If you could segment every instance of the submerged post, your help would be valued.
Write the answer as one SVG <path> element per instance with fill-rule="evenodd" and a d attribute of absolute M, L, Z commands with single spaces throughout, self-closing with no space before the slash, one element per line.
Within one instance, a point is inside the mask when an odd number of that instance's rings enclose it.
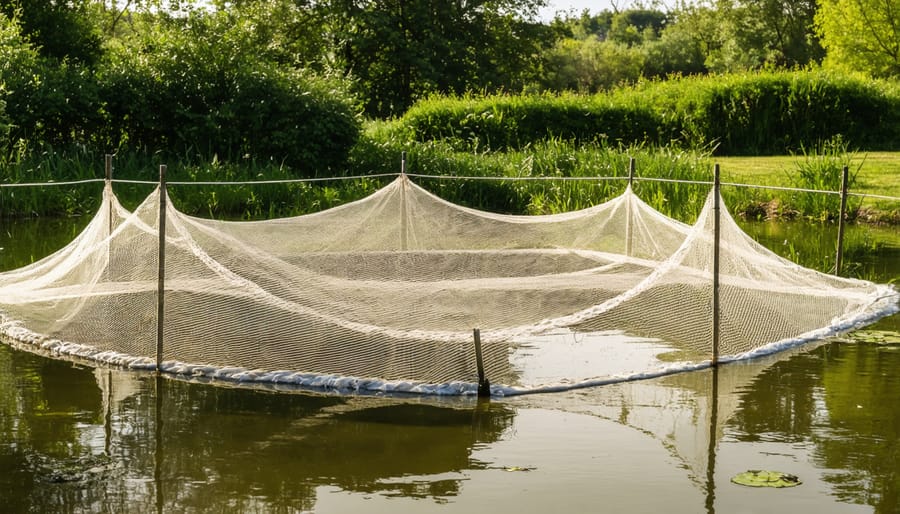
<path fill-rule="evenodd" d="M 840 205 L 840 210 L 838 220 L 838 229 L 836 255 L 835 268 L 835 275 L 840 276 L 842 264 L 842 250 L 844 234 L 844 229 L 846 212 L 848 195 L 848 187 L 849 169 L 847 165 L 842 168 L 841 196 Z"/>
<path fill-rule="evenodd" d="M 706 512 L 711 514 L 715 512 L 715 473 L 717 441 L 718 405 L 718 396 L 719 384 L 718 367 L 714 366 L 711 370 L 711 392 L 709 412 L 710 419 L 707 464 L 706 489 Z"/>
<path fill-rule="evenodd" d="M 476 328 L 473 330 L 478 378 L 478 397 L 490 397 L 490 382 L 485 376 L 482 350 L 480 334 L 480 330 Z"/>
<path fill-rule="evenodd" d="M 158 375 L 160 373 L 163 355 L 164 329 L 165 278 L 165 261 L 166 227 L 167 194 L 166 183 L 166 165 L 160 165 L 159 172 L 160 176 L 159 195 L 158 248 L 158 301 L 157 324 L 156 370 Z"/>
<path fill-rule="evenodd" d="M 714 187 L 713 210 L 714 222 L 713 245 L 713 267 L 712 271 L 713 277 L 712 304 L 712 331 L 712 354 L 711 363 L 714 367 L 718 365 L 720 329 L 720 309 L 719 286 L 720 248 L 720 168 L 719 164 L 715 164 L 714 169 Z"/>

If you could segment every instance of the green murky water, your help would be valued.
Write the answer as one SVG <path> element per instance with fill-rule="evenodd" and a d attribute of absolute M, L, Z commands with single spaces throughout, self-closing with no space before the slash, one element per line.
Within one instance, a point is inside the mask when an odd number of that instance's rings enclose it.
<path fill-rule="evenodd" d="M 516 512 L 670 512 L 675 513 L 900 512 L 900 343 L 846 342 L 823 343 L 760 360 L 640 382 L 481 403 L 473 399 L 345 397 L 298 392 L 241 389 L 157 378 L 152 375 L 89 367 L 49 359 L 0 345 L 0 510 L 7 512 Z M 900 277 L 900 236 L 897 229 L 854 229 L 849 235 L 848 272 L 886 282 Z M 0 238 L 0 267 L 17 267 L 66 243 L 79 228 L 77 221 L 9 224 Z M 820 225 L 753 225 L 749 230 L 773 249 L 821 268 L 827 267 L 834 241 Z M 730 482 L 733 476 L 751 469 L 775 470 L 798 476 L 803 485 L 783 490 L 749 489 Z M 900 315 L 876 324 L 879 330 L 898 330 Z"/>

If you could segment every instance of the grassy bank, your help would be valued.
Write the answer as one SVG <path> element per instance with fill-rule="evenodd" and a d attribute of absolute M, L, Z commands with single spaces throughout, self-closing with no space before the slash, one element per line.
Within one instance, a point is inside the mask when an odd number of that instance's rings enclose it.
<path fill-rule="evenodd" d="M 855 176 L 851 192 L 900 197 L 900 153 L 815 153 L 770 157 L 715 157 L 706 152 L 680 150 L 672 147 L 614 146 L 598 143 L 577 145 L 562 140 L 547 140 L 520 150 L 479 153 L 459 150 L 444 142 L 415 143 L 398 136 L 388 124 L 373 124 L 352 152 L 344 174 L 353 176 L 400 172 L 400 155 L 406 152 L 408 173 L 473 177 L 506 177 L 510 180 L 439 179 L 415 178 L 418 183 L 449 201 L 490 211 L 521 214 L 545 214 L 578 209 L 604 201 L 625 190 L 629 158 L 635 157 L 637 176 L 710 182 L 714 163 L 720 163 L 724 181 L 760 185 L 839 190 L 839 166 L 849 162 Z M 226 186 L 170 186 L 170 192 L 178 208 L 193 215 L 234 219 L 258 219 L 311 213 L 363 197 L 385 184 L 389 177 L 336 182 Z M 294 171 L 275 162 L 246 160 L 240 163 L 198 162 L 196 158 L 168 160 L 158 155 L 135 153 L 116 156 L 115 178 L 157 181 L 159 165 L 167 160 L 169 181 L 245 181 L 291 179 Z M 725 186 L 722 193 L 731 212 L 750 219 L 799 217 L 833 221 L 838 211 L 838 196 Z M 5 216 L 67 216 L 93 213 L 99 203 L 101 184 L 0 189 L 0 212 Z M 55 182 L 103 177 L 103 156 L 85 151 L 64 154 L 48 153 L 2 168 L 4 182 Z M 675 184 L 637 180 L 635 190 L 646 201 L 665 214 L 690 223 L 696 217 L 709 190 L 709 185 Z M 895 201 L 852 198 L 850 218 L 874 222 L 900 223 L 900 204 Z M 116 183 L 116 191 L 125 205 L 134 208 L 154 186 Z M 612 181 L 570 180 L 597 176 L 623 177 Z M 531 177 L 556 177 L 554 181 L 517 180 Z"/>
<path fill-rule="evenodd" d="M 798 168 L 806 162 L 804 154 L 783 156 L 745 157 L 741 156 L 717 156 L 713 160 L 721 165 L 723 181 L 739 183 L 785 187 L 798 187 Z M 858 152 L 847 155 L 851 173 L 856 173 L 855 181 L 849 192 L 857 194 L 887 196 L 900 198 L 900 152 Z M 900 224 L 900 202 L 875 198 L 852 199 L 851 205 L 855 206 L 862 221 Z M 759 199 L 764 203 L 766 197 L 770 197 L 766 206 L 769 216 L 784 215 L 798 199 L 809 194 L 771 191 Z M 793 213 L 814 218 L 814 213 L 806 212 Z"/>

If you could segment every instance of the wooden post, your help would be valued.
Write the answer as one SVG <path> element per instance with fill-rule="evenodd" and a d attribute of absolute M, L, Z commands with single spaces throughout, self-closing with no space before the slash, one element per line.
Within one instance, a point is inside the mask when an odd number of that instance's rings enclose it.
<path fill-rule="evenodd" d="M 712 313 L 713 319 L 712 323 L 713 327 L 712 342 L 712 356 L 711 363 L 714 367 L 718 365 L 720 329 L 720 309 L 719 286 L 720 250 L 720 169 L 719 164 L 715 164 L 714 169 L 714 199 L 713 210 L 714 222 L 713 245 L 713 270 Z"/>
<path fill-rule="evenodd" d="M 107 254 L 106 273 L 107 279 L 111 280 L 111 246 L 112 242 L 110 237 L 113 231 L 113 205 L 110 197 L 106 214 L 108 218 L 107 247 Z M 105 154 L 105 185 L 106 191 L 104 196 L 109 195 L 111 198 L 112 192 L 113 154 Z"/>
<path fill-rule="evenodd" d="M 835 276 L 840 276 L 842 264 L 842 251 L 844 235 L 844 229 L 848 195 L 848 188 L 849 168 L 845 165 L 842 169 L 841 196 L 839 217 L 838 220 L 838 229 L 836 255 L 835 272 Z"/>
<path fill-rule="evenodd" d="M 158 260 L 158 301 L 157 324 L 156 370 L 157 374 L 160 374 L 163 355 L 164 330 L 165 278 L 165 263 L 166 229 L 167 193 L 166 182 L 166 165 L 161 165 L 159 169 L 160 176 L 159 195 Z"/>
<path fill-rule="evenodd" d="M 634 157 L 629 157 L 629 167 L 628 186 L 633 188 L 633 183 L 635 175 L 635 170 L 636 166 Z"/>
<path fill-rule="evenodd" d="M 490 382 L 485 376 L 481 341 L 480 334 L 480 330 L 476 328 L 473 330 L 476 358 L 476 362 L 478 377 L 478 397 L 490 397 Z"/>
<path fill-rule="evenodd" d="M 628 199 L 626 210 L 625 233 L 625 255 L 630 257 L 632 254 L 633 246 L 632 219 L 633 215 L 631 205 L 631 199 Z M 635 172 L 635 159 L 631 157 L 629 157 L 629 164 L 628 189 L 633 192 L 633 183 Z"/>
<path fill-rule="evenodd" d="M 112 177 L 112 162 L 113 156 L 110 154 L 105 154 L 105 179 L 107 184 L 111 183 Z"/>
<path fill-rule="evenodd" d="M 404 151 L 401 155 L 401 172 L 400 209 L 400 246 L 402 251 L 406 251 L 408 248 L 408 217 L 406 197 L 406 193 L 408 185 L 408 180 L 406 176 L 406 152 Z"/>

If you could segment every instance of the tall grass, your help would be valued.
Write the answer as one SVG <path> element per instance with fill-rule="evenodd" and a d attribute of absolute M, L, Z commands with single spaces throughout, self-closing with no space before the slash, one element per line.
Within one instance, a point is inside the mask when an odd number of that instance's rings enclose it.
<path fill-rule="evenodd" d="M 849 171 L 847 185 L 848 189 L 852 190 L 862 162 L 851 168 L 854 157 L 841 137 L 836 137 L 817 144 L 811 148 L 801 147 L 802 153 L 793 171 L 788 174 L 794 187 L 819 191 L 841 192 L 843 176 L 843 168 L 847 167 Z M 839 194 L 829 194 L 800 192 L 791 196 L 790 205 L 805 216 L 822 221 L 834 220 L 839 217 L 841 200 Z M 847 207 L 848 217 L 854 218 L 862 201 L 855 197 L 849 197 Z"/>

